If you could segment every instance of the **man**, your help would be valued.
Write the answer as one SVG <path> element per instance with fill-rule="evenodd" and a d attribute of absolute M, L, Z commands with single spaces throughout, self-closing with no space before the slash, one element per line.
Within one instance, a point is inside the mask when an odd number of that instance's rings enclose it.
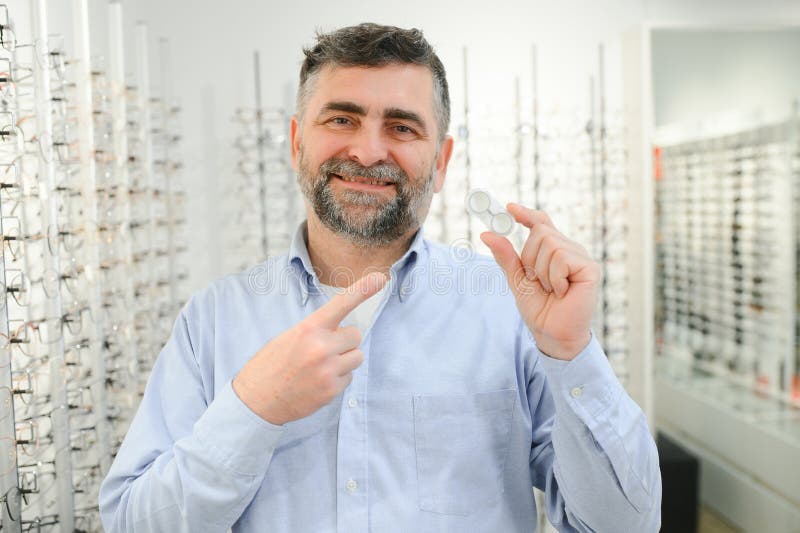
<path fill-rule="evenodd" d="M 442 188 L 454 141 L 448 135 L 449 95 L 443 66 L 419 31 L 365 24 L 321 35 L 305 56 L 291 132 L 293 163 L 307 204 L 307 220 L 298 228 L 289 252 L 242 274 L 224 278 L 194 296 L 184 307 L 150 377 L 143 401 L 100 493 L 100 508 L 108 531 L 186 531 L 321 532 L 534 531 L 537 515 L 531 486 L 545 491 L 548 518 L 561 531 L 649 532 L 659 529 L 661 485 L 656 450 L 642 413 L 616 379 L 589 328 L 600 270 L 583 248 L 556 231 L 547 215 L 512 203 L 508 210 L 531 232 L 519 257 L 507 239 L 487 232 L 481 235 L 502 269 L 489 257 L 463 258 L 422 237 L 421 228 L 434 193 Z"/>

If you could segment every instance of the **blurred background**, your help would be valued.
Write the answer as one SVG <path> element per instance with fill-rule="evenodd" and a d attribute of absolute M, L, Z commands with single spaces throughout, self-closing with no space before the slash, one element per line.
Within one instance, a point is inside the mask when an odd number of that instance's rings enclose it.
<path fill-rule="evenodd" d="M 287 137 L 303 51 L 318 32 L 366 21 L 422 29 L 447 68 L 452 102 L 451 132 L 456 144 L 444 190 L 436 196 L 424 230 L 428 238 L 477 253 L 489 253 L 477 237 L 482 227 L 464 211 L 464 194 L 473 187 L 486 187 L 498 198 L 545 210 L 564 234 L 582 243 L 605 268 L 594 328 L 618 377 L 645 412 L 659 444 L 664 482 L 663 532 L 800 531 L 800 291 L 800 2 L 785 0 L 655 0 L 459 2 L 278 2 L 182 0 L 15 0 L 0 4 L 0 224 L 3 240 L 0 310 L 0 530 L 100 531 L 96 492 L 132 417 L 152 365 L 185 299 L 215 279 L 284 252 L 304 209 L 290 163 Z"/>

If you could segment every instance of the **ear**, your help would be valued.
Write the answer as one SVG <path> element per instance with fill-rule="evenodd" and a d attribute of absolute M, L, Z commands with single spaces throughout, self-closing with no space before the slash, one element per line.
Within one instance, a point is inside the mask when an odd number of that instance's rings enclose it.
<path fill-rule="evenodd" d="M 292 166 L 294 170 L 297 170 L 298 157 L 300 146 L 300 125 L 297 116 L 293 115 L 290 122 L 291 157 L 292 161 Z"/>
<path fill-rule="evenodd" d="M 448 164 L 452 154 L 454 143 L 453 137 L 448 134 L 442 142 L 437 156 L 435 170 L 436 175 L 435 180 L 434 192 L 437 193 L 441 190 L 444 184 Z"/>

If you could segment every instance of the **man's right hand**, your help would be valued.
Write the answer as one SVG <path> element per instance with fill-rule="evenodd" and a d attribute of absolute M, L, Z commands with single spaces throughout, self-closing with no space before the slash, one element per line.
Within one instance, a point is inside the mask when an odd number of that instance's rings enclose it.
<path fill-rule="evenodd" d="M 308 416 L 327 404 L 347 387 L 352 380 L 352 373 L 363 361 L 363 354 L 359 347 L 362 333 L 355 327 L 339 327 L 342 320 L 355 308 L 382 288 L 387 280 L 386 275 L 376 272 L 364 276 L 299 323 L 267 343 L 250 359 L 235 377 L 232 384 L 234 390 L 241 400 L 254 412 L 269 423 L 279 425 Z"/>

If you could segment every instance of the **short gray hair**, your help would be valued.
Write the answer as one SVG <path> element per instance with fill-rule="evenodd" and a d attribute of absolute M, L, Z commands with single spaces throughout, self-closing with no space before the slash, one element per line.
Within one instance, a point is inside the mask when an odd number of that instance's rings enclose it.
<path fill-rule="evenodd" d="M 444 66 L 419 29 L 406 29 L 369 23 L 363 23 L 358 25 L 342 28 L 330 33 L 317 32 L 317 43 L 312 47 L 303 49 L 305 59 L 301 67 L 296 109 L 299 120 L 303 120 L 308 100 L 313 90 L 318 73 L 325 65 L 342 66 L 363 66 L 372 67 L 395 63 L 409 63 L 425 66 L 432 72 L 434 83 L 434 110 L 437 121 L 439 143 L 443 140 L 449 128 L 450 114 L 450 104 L 449 91 Z"/>

